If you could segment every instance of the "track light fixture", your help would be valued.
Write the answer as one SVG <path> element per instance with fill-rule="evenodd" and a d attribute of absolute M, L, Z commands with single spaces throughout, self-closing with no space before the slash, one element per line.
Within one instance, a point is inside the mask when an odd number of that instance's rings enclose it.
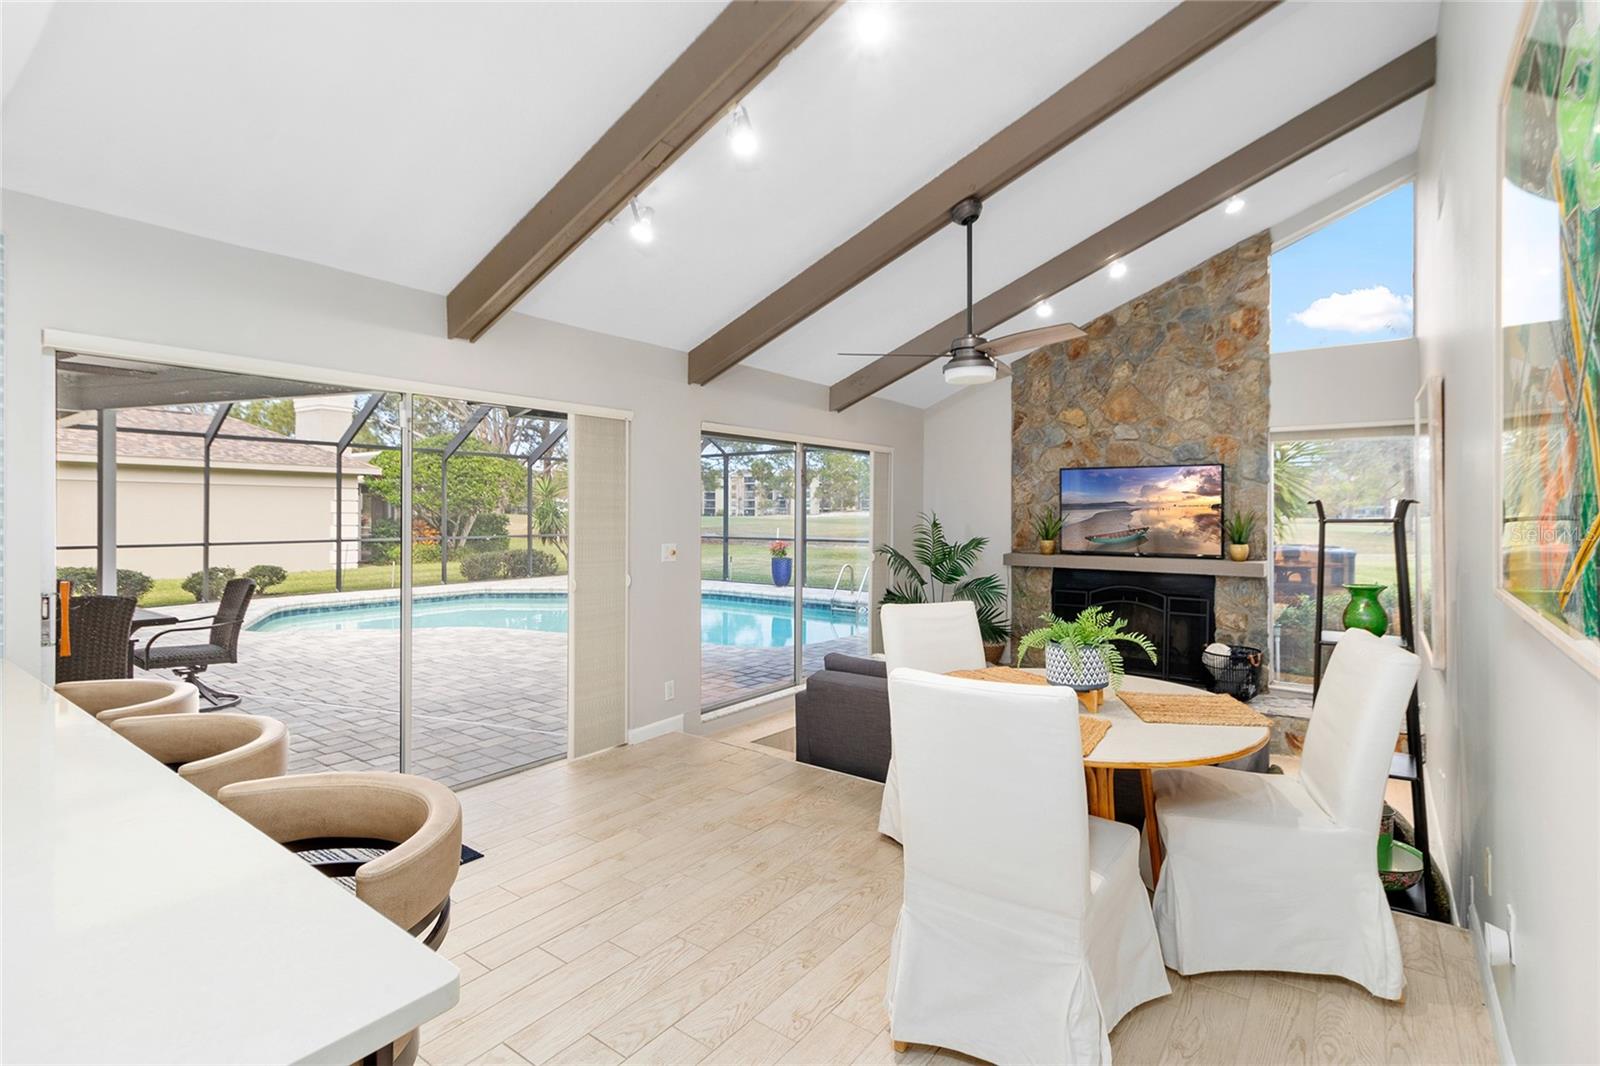
<path fill-rule="evenodd" d="M 730 149 L 737 158 L 749 159 L 755 156 L 759 148 L 759 138 L 754 130 L 745 106 L 741 104 L 732 111 L 728 133 Z"/>
<path fill-rule="evenodd" d="M 633 221 L 629 228 L 629 234 L 635 242 L 641 245 L 648 245 L 653 242 L 655 236 L 653 225 L 653 209 L 647 206 L 642 207 L 635 198 L 630 200 L 630 205 Z"/>

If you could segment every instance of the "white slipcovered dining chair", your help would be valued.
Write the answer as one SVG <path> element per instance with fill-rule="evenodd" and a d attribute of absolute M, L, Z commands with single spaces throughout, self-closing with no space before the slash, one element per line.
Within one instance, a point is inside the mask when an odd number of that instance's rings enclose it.
<path fill-rule="evenodd" d="M 890 672 L 891 735 L 900 763 L 905 893 L 891 947 L 885 1000 L 893 1042 L 937 1046 L 1000 1063 L 1109 1063 L 1108 1033 L 1129 1010 L 1170 991 L 1138 865 L 1139 837 L 1133 828 L 1087 815 L 1077 702 L 1069 689 L 959 679 L 903 668 Z"/>
<path fill-rule="evenodd" d="M 974 605 L 968 601 L 953 601 L 944 603 L 916 604 L 885 604 L 879 610 L 886 666 L 889 672 L 901 667 L 938 673 L 984 668 L 986 664 L 980 630 Z M 896 765 L 891 748 L 880 812 L 879 832 L 899 841 L 899 797 Z"/>
<path fill-rule="evenodd" d="M 1165 856 L 1155 897 L 1156 922 L 1166 963 L 1183 975 L 1228 970 L 1283 971 L 1344 977 L 1383 999 L 1399 999 L 1405 986 L 1398 937 L 1376 868 L 1378 826 L 1396 739 L 1418 674 L 1417 656 L 1360 629 L 1343 635 L 1329 663 L 1314 705 L 1298 778 L 1207 767 L 1156 772 L 1154 784 Z"/>

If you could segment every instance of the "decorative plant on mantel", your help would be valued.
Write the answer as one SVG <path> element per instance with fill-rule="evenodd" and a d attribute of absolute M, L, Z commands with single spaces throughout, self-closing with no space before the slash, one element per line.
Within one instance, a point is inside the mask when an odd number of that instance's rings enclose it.
<path fill-rule="evenodd" d="M 1155 646 L 1146 635 L 1126 630 L 1127 622 L 1108 609 L 1090 606 L 1069 621 L 1049 614 L 1042 617 L 1049 624 L 1026 634 L 1018 643 L 1018 663 L 1019 667 L 1030 649 L 1045 647 L 1046 673 L 1051 684 L 1065 685 L 1080 691 L 1094 691 L 1110 686 L 1114 690 L 1120 688 L 1125 676 L 1124 660 L 1116 642 L 1132 644 L 1145 652 L 1153 662 L 1158 658 Z"/>
<path fill-rule="evenodd" d="M 968 576 L 989 543 L 987 537 L 977 537 L 958 543 L 949 541 L 936 514 L 920 515 L 914 530 L 911 558 L 888 545 L 879 545 L 874 552 L 884 557 L 892 575 L 892 581 L 879 602 L 883 604 L 909 604 L 968 600 L 974 604 L 983 641 L 986 646 L 1003 645 L 1010 637 L 1010 628 L 1006 615 L 1006 587 L 997 575 Z M 918 564 L 927 571 L 926 577 Z"/>
<path fill-rule="evenodd" d="M 1034 529 L 1039 541 L 1039 550 L 1041 554 L 1055 554 L 1063 524 L 1059 509 L 1047 507 L 1039 510 L 1033 518 Z"/>
<path fill-rule="evenodd" d="M 1224 531 L 1229 545 L 1228 552 L 1230 559 L 1241 562 L 1248 559 L 1250 540 L 1259 521 L 1257 512 L 1247 512 L 1236 511 L 1224 524 Z"/>

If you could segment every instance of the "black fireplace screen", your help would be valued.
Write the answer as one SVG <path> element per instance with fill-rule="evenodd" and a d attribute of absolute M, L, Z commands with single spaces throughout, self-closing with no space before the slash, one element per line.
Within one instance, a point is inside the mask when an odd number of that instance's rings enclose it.
<path fill-rule="evenodd" d="M 1127 621 L 1129 630 L 1146 634 L 1158 649 L 1157 661 L 1153 663 L 1143 651 L 1131 645 L 1120 645 L 1128 673 L 1180 682 L 1209 683 L 1210 677 L 1200 658 L 1214 631 L 1215 578 L 1209 576 L 1060 569 L 1054 571 L 1052 586 L 1052 612 L 1067 619 L 1088 606 L 1105 607 Z"/>

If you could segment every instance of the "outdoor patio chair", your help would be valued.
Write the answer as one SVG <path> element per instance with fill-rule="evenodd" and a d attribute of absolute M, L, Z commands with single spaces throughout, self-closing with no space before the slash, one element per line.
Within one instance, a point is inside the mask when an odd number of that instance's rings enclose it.
<path fill-rule="evenodd" d="M 85 596 L 70 598 L 64 639 L 58 645 L 56 680 L 61 682 L 128 678 L 133 675 L 129 650 L 132 620 L 137 601 L 130 597 L 103 596 Z"/>
<path fill-rule="evenodd" d="M 209 666 L 236 663 L 240 632 L 255 588 L 254 582 L 246 577 L 227 581 L 215 615 L 185 620 L 186 623 L 209 622 L 205 625 L 187 624 L 160 630 L 134 653 L 134 661 L 143 671 L 170 670 L 195 686 L 211 709 L 223 709 L 237 705 L 242 698 L 239 694 L 220 691 L 204 683 L 199 677 Z M 209 638 L 203 643 L 161 642 L 173 633 L 207 632 Z"/>

